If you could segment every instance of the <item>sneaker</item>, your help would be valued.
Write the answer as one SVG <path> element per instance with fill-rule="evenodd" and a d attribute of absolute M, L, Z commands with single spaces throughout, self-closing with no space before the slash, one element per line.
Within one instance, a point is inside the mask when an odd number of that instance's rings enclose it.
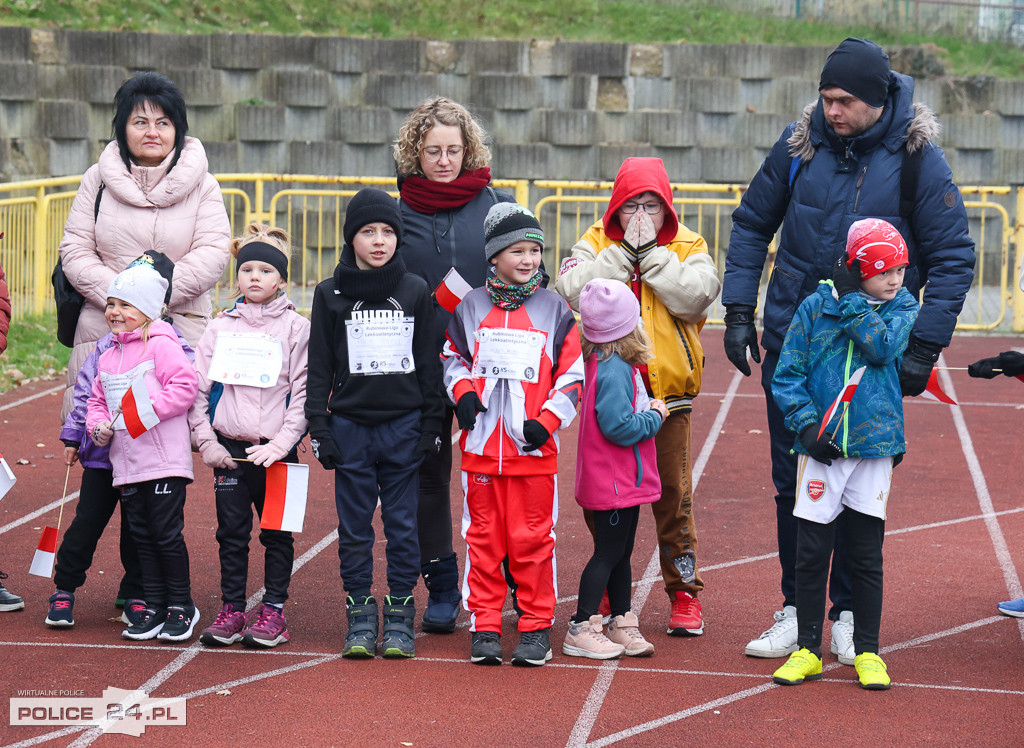
<path fill-rule="evenodd" d="M 1001 614 L 1014 617 L 1024 617 L 1024 598 L 999 603 L 997 607 L 998 610 Z"/>
<path fill-rule="evenodd" d="M 14 594 L 7 590 L 1 582 L 0 584 L 0 611 L 5 612 L 19 610 L 24 608 L 24 601 L 21 597 Z M 6 580 L 8 577 L 7 573 L 0 572 L 0 580 Z"/>
<path fill-rule="evenodd" d="M 244 612 L 240 610 L 236 610 L 232 604 L 224 604 L 212 623 L 203 632 L 200 637 L 200 642 L 209 646 L 229 646 L 242 639 L 243 633 L 246 628 L 247 618 Z"/>
<path fill-rule="evenodd" d="M 782 685 L 798 685 L 807 680 L 819 680 L 822 676 L 822 660 L 804 647 L 791 654 L 785 665 L 776 670 L 773 676 L 773 682 Z"/>
<path fill-rule="evenodd" d="M 745 649 L 745 655 L 754 657 L 767 658 L 780 658 L 797 651 L 797 615 L 795 606 L 785 606 L 783 610 L 774 612 L 775 623 L 758 638 L 749 642 Z"/>
<path fill-rule="evenodd" d="M 241 639 L 244 646 L 252 648 L 272 648 L 282 643 L 288 642 L 290 638 L 285 617 L 276 607 L 266 604 L 262 604 L 254 620 L 242 634 Z"/>
<path fill-rule="evenodd" d="M 166 611 L 162 609 L 157 609 L 146 607 L 139 617 L 138 622 L 131 625 L 122 631 L 122 637 L 134 640 L 147 640 L 155 638 L 161 631 L 164 625 L 166 617 Z"/>
<path fill-rule="evenodd" d="M 625 649 L 624 642 L 617 643 L 608 638 L 602 631 L 601 614 L 596 614 L 586 621 L 580 622 L 570 621 L 568 629 L 562 647 L 562 654 L 598 660 L 614 659 L 622 655 Z"/>
<path fill-rule="evenodd" d="M 854 630 L 854 620 L 852 611 L 841 611 L 839 620 L 833 622 L 831 629 L 831 654 L 836 654 L 840 663 L 850 666 L 854 665 L 855 655 L 853 638 Z"/>
<path fill-rule="evenodd" d="M 75 597 L 73 593 L 62 591 L 64 590 L 57 590 L 49 599 L 49 609 L 48 614 L 44 622 L 47 626 L 58 628 L 69 628 L 74 626 L 73 609 Z"/>
<path fill-rule="evenodd" d="M 361 659 L 373 658 L 375 656 L 379 622 L 377 601 L 372 597 L 362 597 L 357 604 L 355 597 L 347 597 L 346 613 L 348 624 L 348 629 L 345 639 L 342 652 L 342 657 Z"/>
<path fill-rule="evenodd" d="M 888 690 L 891 686 L 891 680 L 887 673 L 887 666 L 877 654 L 865 652 L 856 656 L 854 663 L 861 687 L 867 690 Z"/>
<path fill-rule="evenodd" d="M 141 620 L 141 617 L 147 607 L 143 599 L 127 599 L 124 604 L 121 617 L 121 621 L 129 625 L 133 625 Z"/>
<path fill-rule="evenodd" d="M 385 596 L 382 614 L 383 627 L 381 642 L 381 652 L 383 657 L 391 659 L 413 658 L 415 654 L 414 635 L 415 609 L 412 596 L 401 597 Z"/>
<path fill-rule="evenodd" d="M 521 632 L 519 644 L 515 647 L 511 661 L 514 666 L 541 666 L 552 658 L 550 643 L 550 627 L 540 630 Z"/>
<path fill-rule="evenodd" d="M 627 656 L 649 656 L 654 654 L 655 647 L 643 637 L 638 628 L 638 618 L 632 611 L 628 611 L 625 615 L 614 617 L 608 626 L 606 635 L 609 640 L 624 647 L 623 654 Z"/>
<path fill-rule="evenodd" d="M 675 636 L 698 636 L 703 634 L 704 627 L 702 615 L 702 606 L 699 600 L 690 593 L 683 591 L 675 591 L 671 596 L 671 614 L 667 634 Z"/>
<path fill-rule="evenodd" d="M 489 631 L 477 631 L 472 633 L 471 654 L 470 660 L 472 664 L 486 665 L 501 665 L 503 654 L 499 633 Z"/>
<path fill-rule="evenodd" d="M 186 640 L 191 637 L 200 617 L 199 609 L 193 604 L 186 606 L 168 606 L 163 627 L 158 635 L 158 639 L 165 641 L 177 642 Z"/>

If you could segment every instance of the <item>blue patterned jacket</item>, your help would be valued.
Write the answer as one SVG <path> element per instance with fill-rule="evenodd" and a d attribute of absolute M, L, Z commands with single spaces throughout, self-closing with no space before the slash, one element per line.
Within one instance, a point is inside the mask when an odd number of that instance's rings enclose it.
<path fill-rule="evenodd" d="M 861 294 L 847 294 L 837 301 L 831 282 L 824 281 L 798 308 L 787 333 L 772 384 L 774 399 L 784 414 L 786 427 L 798 435 L 809 425 L 817 427 L 849 377 L 861 366 L 867 367 L 850 404 L 849 412 L 835 435 L 835 441 L 844 451 L 844 456 L 861 458 L 892 456 L 905 452 L 902 399 L 898 377 L 899 365 L 917 316 L 918 303 L 904 287 L 892 300 L 877 306 L 870 305 Z M 828 432 L 833 433 L 841 410 L 831 420 Z M 798 452 L 807 453 L 798 438 L 794 448 Z"/>

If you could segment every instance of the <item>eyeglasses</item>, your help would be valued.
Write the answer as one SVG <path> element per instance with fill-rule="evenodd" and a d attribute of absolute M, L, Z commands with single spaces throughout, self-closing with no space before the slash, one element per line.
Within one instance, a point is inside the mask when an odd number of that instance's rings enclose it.
<path fill-rule="evenodd" d="M 628 215 L 634 214 L 642 207 L 647 214 L 652 215 L 658 214 L 663 208 L 662 202 L 652 202 L 644 203 L 626 202 L 620 207 L 621 213 Z"/>
<path fill-rule="evenodd" d="M 460 158 L 466 150 L 466 146 L 450 146 L 445 149 L 437 146 L 432 146 L 421 149 L 421 155 L 429 161 L 434 162 L 440 160 L 441 156 L 446 153 L 450 160 L 455 160 Z"/>

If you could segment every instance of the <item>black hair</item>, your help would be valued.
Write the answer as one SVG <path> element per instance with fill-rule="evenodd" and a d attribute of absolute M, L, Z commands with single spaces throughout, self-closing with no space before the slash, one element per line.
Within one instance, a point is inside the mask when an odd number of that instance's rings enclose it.
<path fill-rule="evenodd" d="M 138 106 L 148 103 L 161 109 L 175 127 L 175 155 L 170 168 L 174 166 L 180 155 L 188 129 L 188 123 L 184 99 L 178 87 L 166 77 L 158 73 L 150 71 L 139 72 L 123 83 L 116 93 L 114 99 L 115 112 L 112 122 L 113 135 L 118 144 L 122 159 L 129 171 L 131 167 L 131 154 L 127 144 L 126 131 L 129 118 Z"/>

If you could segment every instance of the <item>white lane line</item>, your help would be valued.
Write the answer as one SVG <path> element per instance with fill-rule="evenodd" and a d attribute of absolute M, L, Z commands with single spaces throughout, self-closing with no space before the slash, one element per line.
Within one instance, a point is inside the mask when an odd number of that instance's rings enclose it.
<path fill-rule="evenodd" d="M 566 744 L 567 748 L 577 748 L 585 746 L 605 700 L 619 662 L 615 660 L 602 666 L 574 725 Z M 724 398 L 699 455 L 692 467 L 692 484 L 694 495 L 701 476 L 719 436 L 743 376 L 740 372 L 736 370 Z M 641 584 L 637 586 L 632 599 L 633 609 L 639 612 L 648 598 L 651 590 L 658 578 L 653 571 L 660 567 L 659 550 L 656 546 L 649 561 Z"/>
<path fill-rule="evenodd" d="M 31 521 L 32 520 L 60 506 L 62 499 L 57 499 L 52 502 L 24 516 L 19 519 L 0 527 L 0 535 L 5 533 Z M 79 490 L 67 495 L 63 500 L 65 503 L 77 499 L 79 495 Z"/>
<path fill-rule="evenodd" d="M 65 389 L 65 385 L 59 385 L 37 393 L 0 406 L 0 411 L 4 411 L 35 400 L 43 397 L 57 393 Z"/>
<path fill-rule="evenodd" d="M 150 694 L 200 654 L 202 645 L 197 639 L 173 660 L 155 674 L 138 689 Z M 299 569 L 337 538 L 337 529 L 335 529 L 293 562 L 293 572 Z M 103 726 L 90 729 L 70 744 L 70 748 L 83 748 L 92 744 L 97 739 L 104 734 Z M 255 594 L 247 603 L 250 607 L 255 604 Z"/>
<path fill-rule="evenodd" d="M 961 441 L 962 448 L 975 489 L 986 527 L 990 537 L 998 563 L 1002 571 L 1010 599 L 1017 599 L 1024 596 L 1020 579 L 998 520 L 994 515 L 994 508 L 985 477 L 974 449 L 972 440 L 960 407 L 949 405 L 954 423 Z M 940 368 L 939 377 L 942 381 L 942 386 L 952 399 L 956 400 L 955 388 L 948 371 Z M 1018 623 L 1022 639 L 1024 641 L 1024 619 L 1019 619 Z M 944 365 L 944 357 L 940 356 L 939 365 Z"/>
<path fill-rule="evenodd" d="M 637 725 L 585 744 L 586 748 L 606 746 L 722 706 L 763 693 L 772 689 L 785 687 L 769 682 L 762 685 L 750 688 Z M 880 649 L 880 653 L 906 649 L 920 644 L 963 633 L 975 628 L 991 624 L 1004 619 L 999 615 L 964 624 L 953 628 L 920 637 Z M 923 687 L 938 689 L 961 690 L 982 693 L 993 692 L 993 689 L 976 688 L 957 686 L 936 685 Z M 823 671 L 835 670 L 845 666 L 836 662 L 824 667 Z M 834 682 L 849 684 L 849 679 L 825 679 Z M 998 691 L 1014 695 L 1024 695 L 1024 692 L 1010 691 Z M 893 683 L 894 687 L 901 687 L 905 684 Z"/>

